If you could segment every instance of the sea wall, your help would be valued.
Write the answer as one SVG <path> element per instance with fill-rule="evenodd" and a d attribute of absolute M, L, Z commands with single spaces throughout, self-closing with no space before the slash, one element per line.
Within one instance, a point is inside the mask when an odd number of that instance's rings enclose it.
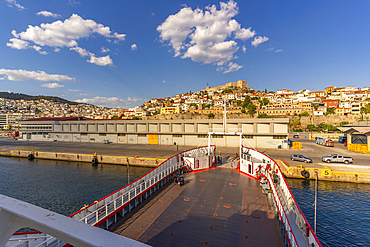
<path fill-rule="evenodd" d="M 334 171 L 330 169 L 312 168 L 308 168 L 301 165 L 297 167 L 291 166 L 290 167 L 289 163 L 283 160 L 277 160 L 278 165 L 280 166 L 281 170 L 286 177 L 293 178 L 297 178 L 304 179 L 301 173 L 302 171 L 306 171 L 310 174 L 309 179 L 316 179 L 316 173 L 318 180 L 324 180 L 340 182 L 345 182 L 366 183 L 370 183 L 370 173 L 356 172 L 338 171 Z"/>
<path fill-rule="evenodd" d="M 27 158 L 29 154 L 33 154 L 35 159 L 42 159 L 59 160 L 72 161 L 87 162 L 91 163 L 93 158 L 95 157 L 94 155 L 84 154 L 63 153 L 55 152 L 42 152 L 36 151 L 16 150 L 12 150 L 9 152 L 0 152 L 0 156 L 18 157 L 22 157 Z M 149 167 L 155 167 L 167 159 L 144 158 L 132 157 L 117 156 L 99 155 L 95 155 L 99 163 L 113 164 L 126 165 L 138 166 Z"/>

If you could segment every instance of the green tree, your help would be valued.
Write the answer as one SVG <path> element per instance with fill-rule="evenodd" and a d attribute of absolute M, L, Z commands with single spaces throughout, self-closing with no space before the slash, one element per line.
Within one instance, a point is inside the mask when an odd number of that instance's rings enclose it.
<path fill-rule="evenodd" d="M 299 117 L 305 116 L 309 116 L 309 113 L 306 111 L 305 111 L 301 113 L 300 112 Z"/>
<path fill-rule="evenodd" d="M 245 114 L 246 112 L 245 108 L 242 108 L 241 111 L 241 113 Z"/>
<path fill-rule="evenodd" d="M 334 114 L 335 112 L 335 108 L 331 107 L 329 108 L 327 108 L 327 112 L 325 114 L 326 116 L 330 114 Z"/>
<path fill-rule="evenodd" d="M 246 108 L 249 115 L 252 116 L 256 113 L 256 106 L 251 103 L 250 102 Z"/>
<path fill-rule="evenodd" d="M 251 103 L 251 99 L 250 96 L 247 95 L 244 100 L 243 104 L 242 105 L 243 108 L 245 108 Z"/>
<path fill-rule="evenodd" d="M 315 131 L 316 129 L 315 125 L 311 124 L 308 124 L 307 127 L 308 130 L 311 131 Z"/>
<path fill-rule="evenodd" d="M 228 93 L 232 93 L 234 92 L 230 89 L 225 89 L 220 93 L 223 94 Z"/>
<path fill-rule="evenodd" d="M 197 110 L 198 109 L 198 105 L 196 103 L 192 103 L 188 106 L 190 107 L 194 106 Z"/>
<path fill-rule="evenodd" d="M 139 120 L 139 118 L 135 116 L 131 118 L 133 119 L 131 120 Z"/>
<path fill-rule="evenodd" d="M 208 118 L 214 118 L 214 114 L 213 113 L 209 113 L 208 116 Z"/>
<path fill-rule="evenodd" d="M 262 113 L 258 115 L 257 118 L 270 118 L 266 113 Z"/>
<path fill-rule="evenodd" d="M 296 127 L 297 126 L 301 125 L 301 121 L 300 123 L 299 119 L 295 119 L 293 123 Z"/>

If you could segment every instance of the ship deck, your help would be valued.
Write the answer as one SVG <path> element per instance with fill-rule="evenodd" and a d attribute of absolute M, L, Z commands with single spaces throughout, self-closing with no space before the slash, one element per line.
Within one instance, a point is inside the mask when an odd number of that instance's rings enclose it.
<path fill-rule="evenodd" d="M 177 184 L 171 183 L 152 198 L 147 201 L 110 229 L 115 233 L 154 246 L 201 246 L 205 245 L 214 246 L 283 246 L 274 214 L 260 186 L 258 181 L 249 178 L 237 172 L 227 169 L 213 169 L 185 175 L 185 185 L 181 187 Z"/>

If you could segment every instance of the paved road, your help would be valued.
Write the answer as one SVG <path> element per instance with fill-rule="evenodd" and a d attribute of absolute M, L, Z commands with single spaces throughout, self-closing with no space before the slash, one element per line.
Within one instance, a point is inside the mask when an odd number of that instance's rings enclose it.
<path fill-rule="evenodd" d="M 276 150 L 266 150 L 260 149 L 270 156 L 276 160 L 281 158 L 287 161 L 294 166 L 303 165 L 307 167 L 313 166 L 316 164 L 322 164 L 326 166 L 339 165 L 346 165 L 342 164 L 328 164 L 322 162 L 321 157 L 332 154 L 340 154 L 345 156 L 349 156 L 354 158 L 353 166 L 370 166 L 370 155 L 348 151 L 346 147 L 342 144 L 338 142 L 335 142 L 334 147 L 327 147 L 316 144 L 314 140 L 303 139 L 301 138 L 299 139 L 295 139 L 292 141 L 302 142 L 302 149 Z M 301 154 L 312 159 L 314 163 L 308 164 L 301 162 L 295 161 L 291 161 L 289 157 L 293 154 Z"/>
<path fill-rule="evenodd" d="M 168 158 L 179 152 L 198 147 L 196 146 L 182 146 L 168 145 L 122 144 L 87 143 L 65 142 L 25 141 L 19 140 L 18 141 L 11 138 L 2 137 L 0 140 L 0 151 L 4 152 L 12 150 L 33 150 L 41 152 L 44 151 L 67 153 L 93 154 L 96 152 L 102 155 L 125 156 L 132 157 L 136 156 L 140 157 L 155 158 Z M 217 153 L 220 151 L 223 157 L 234 157 L 239 148 L 227 148 L 217 147 Z"/>
<path fill-rule="evenodd" d="M 167 158 L 172 156 L 178 152 L 197 147 L 196 146 L 154 145 L 149 145 L 139 144 L 135 145 L 121 144 L 83 143 L 63 142 L 22 141 L 17 141 L 10 138 L 0 138 L 0 151 L 21 150 L 49 151 L 54 152 L 74 153 L 93 154 L 96 152 L 102 155 L 106 155 L 127 156 L 132 157 L 136 155 L 139 157 L 156 158 Z M 326 147 L 315 144 L 314 141 L 300 138 L 293 140 L 302 142 L 302 150 L 291 149 L 287 150 L 281 149 L 259 149 L 278 161 L 281 158 L 287 161 L 294 166 L 304 165 L 307 167 L 311 166 L 313 167 L 317 164 L 323 164 L 330 167 L 327 163 L 322 163 L 321 158 L 323 156 L 335 153 L 341 154 L 345 156 L 349 156 L 354 158 L 354 162 L 353 166 L 369 166 L 370 155 L 347 151 L 343 144 L 336 142 L 334 147 Z M 238 152 L 238 148 L 229 148 L 217 147 L 217 154 L 220 151 L 225 161 L 236 156 L 234 155 Z M 290 160 L 291 154 L 302 154 L 312 159 L 314 163 L 308 164 Z M 333 165 L 346 166 L 343 164 L 330 164 Z"/>

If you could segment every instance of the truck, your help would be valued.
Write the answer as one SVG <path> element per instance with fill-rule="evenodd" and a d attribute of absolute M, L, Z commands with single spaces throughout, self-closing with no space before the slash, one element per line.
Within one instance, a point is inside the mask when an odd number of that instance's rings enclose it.
<path fill-rule="evenodd" d="M 343 143 L 347 142 L 347 137 L 345 136 L 339 136 L 339 143 Z"/>
<path fill-rule="evenodd" d="M 332 154 L 328 156 L 323 156 L 322 159 L 323 162 L 329 163 L 333 162 L 334 163 L 344 163 L 346 164 L 353 163 L 354 159 L 351 157 L 345 157 L 339 154 Z"/>
<path fill-rule="evenodd" d="M 334 147 L 334 141 L 329 138 L 316 137 L 315 139 L 315 143 L 321 145 L 329 147 Z"/>

